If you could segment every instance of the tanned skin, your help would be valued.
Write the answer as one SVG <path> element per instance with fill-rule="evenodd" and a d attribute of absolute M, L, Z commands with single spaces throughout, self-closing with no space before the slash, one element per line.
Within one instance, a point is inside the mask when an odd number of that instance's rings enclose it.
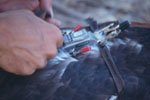
<path fill-rule="evenodd" d="M 0 2 L 0 12 L 1 10 L 0 17 L 0 64 L 1 68 L 9 72 L 19 75 L 30 75 L 34 73 L 36 69 L 42 68 L 46 65 L 47 61 L 47 59 L 50 59 L 56 56 L 57 52 L 57 48 L 61 46 L 63 41 L 62 37 L 61 32 L 57 26 L 57 21 L 51 18 L 44 20 L 34 15 L 33 11 L 34 11 L 38 8 L 42 8 L 50 14 L 53 15 L 51 8 L 52 0 L 3 0 L 1 1 Z"/>

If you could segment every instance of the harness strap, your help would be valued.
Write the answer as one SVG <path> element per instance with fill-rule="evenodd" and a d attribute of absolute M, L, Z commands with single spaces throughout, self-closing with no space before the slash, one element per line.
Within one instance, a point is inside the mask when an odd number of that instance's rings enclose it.
<path fill-rule="evenodd" d="M 114 82 L 117 89 L 118 94 L 120 94 L 124 87 L 124 83 L 122 77 L 121 79 L 121 75 L 120 75 L 117 67 L 113 60 L 113 59 L 110 52 L 106 46 L 102 47 L 100 46 L 102 56 L 105 62 L 110 73 L 112 77 Z"/>
<path fill-rule="evenodd" d="M 137 27 L 146 28 L 150 28 L 150 23 L 143 23 L 135 22 L 131 22 L 130 26 L 133 27 Z"/>

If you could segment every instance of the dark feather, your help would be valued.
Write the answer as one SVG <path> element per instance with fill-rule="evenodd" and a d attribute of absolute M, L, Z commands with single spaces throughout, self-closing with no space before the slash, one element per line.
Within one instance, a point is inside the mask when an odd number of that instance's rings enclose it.
<path fill-rule="evenodd" d="M 116 89 L 111 76 L 106 66 L 104 61 L 101 56 L 95 57 L 95 58 L 90 56 L 92 55 L 88 54 L 86 55 L 80 56 L 78 62 L 74 62 L 68 65 L 64 62 L 59 63 L 61 64 L 51 66 L 49 63 L 44 69 L 37 70 L 33 75 L 29 76 L 17 76 L 0 69 L 0 100 L 108 100 L 112 95 L 116 95 Z M 119 100 L 150 100 L 150 60 L 150 29 L 140 28 L 130 28 L 125 32 L 121 34 L 117 39 L 113 41 L 114 45 L 111 46 L 111 52 L 115 62 L 118 67 L 120 73 L 125 83 L 125 88 L 119 97 Z M 124 43 L 118 42 L 118 38 Z M 64 73 L 62 73 L 62 70 L 66 69 Z M 139 43 L 141 46 L 143 47 L 139 47 Z"/>

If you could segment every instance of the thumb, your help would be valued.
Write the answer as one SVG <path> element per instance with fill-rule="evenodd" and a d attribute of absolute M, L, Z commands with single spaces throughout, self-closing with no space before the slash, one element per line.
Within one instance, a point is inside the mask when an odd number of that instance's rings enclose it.
<path fill-rule="evenodd" d="M 42 9 L 43 9 L 48 12 L 51 16 L 52 18 L 54 15 L 52 7 L 52 0 L 40 0 L 40 4 L 42 5 L 40 5 Z"/>

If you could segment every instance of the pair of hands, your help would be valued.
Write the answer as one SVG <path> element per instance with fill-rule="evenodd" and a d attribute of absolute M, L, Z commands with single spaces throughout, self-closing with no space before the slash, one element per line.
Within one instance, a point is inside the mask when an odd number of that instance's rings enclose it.
<path fill-rule="evenodd" d="M 61 46 L 63 42 L 63 38 L 59 29 L 55 24 L 57 24 L 57 21 L 53 19 L 47 19 L 46 18 L 47 22 L 40 18 L 35 16 L 33 12 L 31 12 L 37 9 L 37 8 L 41 8 L 45 10 L 52 15 L 51 4 L 52 4 L 52 0 L 1 0 L 0 3 L 0 11 L 3 13 L 0 13 L 0 67 L 7 71 L 18 75 L 31 75 L 37 69 L 44 67 L 47 62 L 47 59 L 50 58 L 50 59 L 56 56 L 57 52 L 57 48 Z M 18 10 L 18 9 L 22 9 L 23 10 Z"/>

